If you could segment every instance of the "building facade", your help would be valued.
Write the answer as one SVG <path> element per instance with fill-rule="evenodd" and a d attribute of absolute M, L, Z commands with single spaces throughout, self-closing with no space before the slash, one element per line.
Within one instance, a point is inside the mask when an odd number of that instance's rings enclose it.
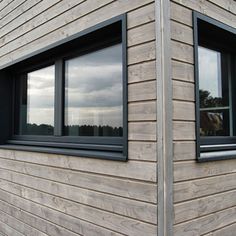
<path fill-rule="evenodd" d="M 234 236 L 236 229 L 236 165 L 233 136 L 233 102 L 227 105 L 231 113 L 227 116 L 222 111 L 227 106 L 202 107 L 198 93 L 201 83 L 199 46 L 208 48 L 211 39 L 218 44 L 211 46 L 218 52 L 227 53 L 227 78 L 233 81 L 235 76 L 236 50 L 236 2 L 231 0 L 71 0 L 1 0 L 0 5 L 0 90 L 3 97 L 0 102 L 1 125 L 0 152 L 0 235 L 17 236 L 27 235 L 47 236 L 119 236 L 123 235 L 136 236 Z M 206 143 L 202 132 L 202 113 L 213 114 L 220 119 L 220 128 L 214 128 L 203 132 L 215 132 Z M 79 113 L 84 115 L 84 123 L 80 120 L 73 124 L 75 104 L 70 106 L 70 92 L 77 87 L 83 87 L 74 94 L 82 94 Z M 52 122 L 40 130 L 27 127 L 28 123 L 45 123 L 48 117 L 54 117 Z M 91 73 L 99 82 L 83 76 L 78 85 L 69 81 L 74 74 L 79 77 Z M 91 118 L 90 107 L 96 107 L 99 117 Z M 230 136 L 216 144 L 214 136 Z M 92 91 L 102 91 L 94 96 L 93 105 L 88 105 L 93 95 Z M 100 69 L 92 70 L 91 65 L 101 64 Z M 230 131 L 228 135 L 218 134 L 222 129 Z M 43 82 L 39 75 L 46 68 Z M 233 88 L 233 82 L 228 82 L 226 87 Z M 32 91 L 41 92 L 35 98 Z M 87 127 L 76 127 L 79 122 Z M 47 110 L 51 103 L 54 110 Z M 42 108 L 39 104 L 46 104 L 46 109 Z M 47 78 L 47 87 L 42 87 Z M 102 94 L 107 85 L 107 94 Z M 228 96 L 233 98 L 231 89 Z"/>

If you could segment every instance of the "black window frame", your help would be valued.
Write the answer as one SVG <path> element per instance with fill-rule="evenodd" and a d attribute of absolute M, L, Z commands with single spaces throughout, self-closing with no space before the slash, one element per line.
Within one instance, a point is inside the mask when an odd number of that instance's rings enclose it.
<path fill-rule="evenodd" d="M 116 160 L 127 160 L 128 152 L 128 126 L 127 71 L 127 38 L 126 13 L 118 16 L 98 24 L 46 47 L 9 63 L 0 69 L 0 80 L 8 79 L 12 96 L 8 98 L 7 105 L 5 102 L 2 106 L 11 105 L 7 112 L 9 121 L 5 129 L 6 133 L 2 139 L 0 138 L 1 148 L 31 151 L 60 154 Z M 63 136 L 62 132 L 64 124 L 64 78 L 64 67 L 63 65 L 65 60 L 117 44 L 121 42 L 122 50 L 122 76 L 123 110 L 123 137 L 106 136 L 99 137 L 89 136 Z M 56 104 L 54 108 L 54 119 L 57 119 L 54 134 L 55 136 L 31 135 L 14 135 L 14 110 L 15 106 L 14 101 L 15 87 L 13 82 L 19 74 L 25 73 L 39 69 L 49 65 L 54 64 L 55 61 L 56 78 L 54 99 Z M 81 46 L 76 48 L 77 44 Z"/>
<path fill-rule="evenodd" d="M 232 159 L 236 158 L 236 136 L 232 136 L 200 137 L 200 109 L 199 86 L 199 70 L 198 51 L 198 47 L 201 46 L 211 49 L 220 49 L 221 52 L 230 51 L 231 54 L 234 54 L 233 59 L 234 66 L 236 63 L 236 47 L 229 50 L 229 45 L 225 45 L 221 36 L 224 35 L 229 35 L 229 41 L 232 45 L 236 45 L 231 42 L 236 42 L 236 29 L 221 22 L 193 10 L 193 19 L 194 41 L 194 65 L 195 87 L 195 109 L 196 123 L 195 127 L 196 137 L 196 154 L 198 162 L 210 161 L 219 160 Z M 199 35 L 200 25 L 204 25 L 212 31 L 212 38 L 218 36 L 217 43 L 213 41 L 215 40 L 210 41 L 209 38 L 201 40 L 204 42 L 200 42 Z M 234 88 L 236 83 L 236 70 L 229 72 L 234 74 Z M 234 121 L 234 122 L 236 126 L 236 121 Z M 236 112 L 236 107 L 234 109 Z M 206 42 L 206 45 L 203 43 Z M 218 35 L 215 34 L 218 33 Z M 233 105 L 236 106 L 236 104 Z"/>

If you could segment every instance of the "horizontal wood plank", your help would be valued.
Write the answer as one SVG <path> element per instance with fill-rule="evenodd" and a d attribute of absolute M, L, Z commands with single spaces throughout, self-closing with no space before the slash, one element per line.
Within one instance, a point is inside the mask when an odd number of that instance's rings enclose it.
<path fill-rule="evenodd" d="M 22 152 L 17 154 L 17 152 L 12 152 L 15 153 L 15 158 L 23 160 L 15 162 L 10 160 L 0 158 L 0 163 L 1 168 L 3 168 L 30 175 L 43 178 L 71 185 L 106 193 L 110 193 L 118 196 L 122 196 L 139 200 L 150 202 L 156 202 L 156 188 L 155 184 L 144 183 L 131 180 L 124 179 L 120 179 L 116 177 L 111 177 L 104 175 L 99 175 L 95 174 L 95 170 L 96 162 L 92 164 L 92 159 L 90 164 L 93 169 L 93 173 L 87 173 L 76 171 L 71 171 L 70 169 L 73 168 L 77 169 L 80 164 L 83 165 L 83 160 L 79 161 L 78 158 L 63 156 L 47 155 L 43 155 L 39 153 L 36 155 L 31 155 L 26 152 Z M 155 164 L 151 164 L 147 163 L 147 172 L 153 171 L 154 176 L 153 177 L 156 181 Z M 137 171 L 143 172 L 142 165 L 142 161 L 140 164 L 140 168 L 137 168 Z M 26 163 L 22 162 L 24 160 L 30 162 L 34 161 L 35 164 Z M 107 166 L 107 173 L 104 169 L 106 175 L 109 170 Z M 120 164 L 117 163 L 118 170 Z M 55 166 L 59 167 L 61 168 L 55 168 Z M 148 173 L 142 173 L 145 175 Z M 64 168 L 69 168 L 68 170 Z"/>
<path fill-rule="evenodd" d="M 92 207 L 130 217 L 131 218 L 155 224 L 157 220 L 156 217 L 156 212 L 157 210 L 154 204 L 145 203 L 138 201 L 119 197 L 97 192 L 72 186 L 67 185 L 26 175 L 6 170 L 1 169 L 0 178 L 1 188 L 7 191 L 9 186 L 7 181 L 11 181 L 18 185 L 23 185 L 33 189 L 37 186 L 36 190 L 50 194 L 56 196 Z"/>
<path fill-rule="evenodd" d="M 177 183 L 175 183 L 174 188 L 174 202 L 178 202 L 185 201 L 190 199 L 199 198 L 206 196 L 213 195 L 219 193 L 236 189 L 236 184 L 235 180 L 236 178 L 236 174 L 234 173 L 232 174 L 226 174 L 219 176 L 210 177 L 202 179 L 191 180 L 187 180 L 183 182 Z"/>
<path fill-rule="evenodd" d="M 171 19 L 184 24 L 187 25 L 192 26 L 192 12 L 191 10 L 187 8 L 182 5 L 182 6 L 173 2 L 171 2 L 171 8 L 170 6 L 171 14 Z"/>
<path fill-rule="evenodd" d="M 227 174 L 232 173 L 236 173 L 236 164 L 235 160 L 225 160 L 223 161 L 217 162 L 213 162 L 199 163 L 190 161 L 182 162 L 178 162 L 174 164 L 174 175 L 175 181 L 180 181 L 193 179 L 200 178 L 207 178 L 211 176 L 214 176 Z"/>
<path fill-rule="evenodd" d="M 157 156 L 156 147 L 156 142 L 144 142 L 134 141 L 130 141 L 128 144 L 129 150 L 128 148 L 128 153 L 129 159 L 141 160 L 152 161 L 156 161 L 156 154 Z"/>
<path fill-rule="evenodd" d="M 235 28 L 236 26 L 235 15 L 227 11 L 222 10 L 222 8 L 214 4 L 209 1 L 205 1 L 187 0 L 171 0 L 174 2 L 197 11 L 202 13 L 206 15 L 216 19 Z"/>
<path fill-rule="evenodd" d="M 232 190 L 234 191 L 222 193 L 202 198 L 199 198 L 195 200 L 188 201 L 183 203 L 175 204 L 174 210 L 175 212 L 175 224 L 176 224 L 206 215 L 226 209 L 231 207 L 236 206 L 236 190 Z"/>
<path fill-rule="evenodd" d="M 129 102 L 140 101 L 146 101 L 156 99 L 156 81 L 150 81 L 146 82 L 130 84 L 128 86 L 128 100 Z"/>
<path fill-rule="evenodd" d="M 173 101 L 173 119 L 177 120 L 190 121 L 194 121 L 195 119 L 195 103 L 191 102 L 175 101 Z"/>
<path fill-rule="evenodd" d="M 151 121 L 155 121 L 156 119 L 156 103 L 155 101 L 151 101 L 149 102 L 144 102 L 130 103 L 128 106 L 128 120 L 131 121 L 144 121 L 146 120 Z"/>
<path fill-rule="evenodd" d="M 137 27 L 130 30 L 128 30 L 128 35 L 127 46 L 133 46 L 139 44 L 140 44 L 151 41 L 155 39 L 155 22 L 150 22 L 152 23 L 145 24 Z"/>
<path fill-rule="evenodd" d="M 177 81 L 173 80 L 173 99 L 187 101 L 194 101 L 195 99 L 195 89 L 194 84 L 186 82 L 181 81 Z"/>
<path fill-rule="evenodd" d="M 195 122 L 188 122 L 178 121 L 174 121 L 173 124 L 173 138 L 175 141 L 178 140 L 195 140 Z"/>
<path fill-rule="evenodd" d="M 152 225 L 138 221 L 125 217 L 107 212 L 91 207 L 82 205 L 74 202 L 74 203 L 65 199 L 55 196 L 51 195 L 28 188 L 21 186 L 8 182 L 3 184 L 3 187 L 7 185 L 7 189 L 17 195 L 22 196 L 27 199 L 59 211 L 80 219 L 102 226 L 106 225 L 105 226 L 111 230 L 125 234 L 129 234 L 132 236 L 138 235 L 140 236 L 144 234 L 145 232 L 149 234 L 154 236 L 156 231 L 156 227 Z"/>
<path fill-rule="evenodd" d="M 48 234 L 56 236 L 55 231 L 58 235 L 67 235 L 71 235 L 71 232 L 66 229 L 69 229 L 76 233 L 76 235 L 85 235 L 92 236 L 96 235 L 101 236 L 105 235 L 112 236 L 121 236 L 121 234 L 117 233 L 82 220 L 70 216 L 60 212 L 53 209 L 50 209 L 44 206 L 23 198 L 16 195 L 13 195 L 0 189 L 0 208 L 5 210 L 3 211 L 7 213 L 29 225 L 31 225 L 40 230 L 44 230 Z M 62 226 L 63 228 L 59 227 Z"/>
<path fill-rule="evenodd" d="M 156 122 L 133 122 L 128 124 L 129 133 L 128 135 L 128 139 L 134 141 L 134 140 L 139 141 L 155 141 L 157 137 L 156 136 Z"/>
<path fill-rule="evenodd" d="M 129 66 L 128 69 L 128 83 L 141 82 L 148 80 L 155 80 L 156 78 L 155 61 L 149 61 L 151 62 L 146 62 Z"/>
<path fill-rule="evenodd" d="M 48 235 L 24 223 L 9 215 L 2 211 L 0 211 L 0 221 L 3 222 L 19 232 L 20 233 L 24 235 L 37 236 L 46 236 Z"/>
<path fill-rule="evenodd" d="M 173 155 L 174 161 L 191 160 L 195 160 L 196 158 L 196 143 L 192 141 L 175 141 L 173 144 L 173 150 L 174 154 Z"/>
<path fill-rule="evenodd" d="M 208 215 L 188 222 L 176 225 L 174 229 L 175 236 L 185 236 L 202 235 L 210 232 L 219 228 L 226 226 L 235 222 L 236 207 L 234 207 L 225 210 Z"/>
<path fill-rule="evenodd" d="M 189 64 L 173 60 L 172 61 L 172 78 L 178 80 L 189 82 L 194 82 L 194 66 Z"/>
<path fill-rule="evenodd" d="M 144 24 L 155 20 L 155 10 L 154 3 L 151 3 L 147 5 L 130 12 L 127 15 L 127 27 L 130 28 L 136 27 L 136 26 Z"/>
<path fill-rule="evenodd" d="M 171 44 L 172 48 L 172 58 L 180 61 L 189 63 L 193 64 L 194 63 L 193 46 L 175 41 L 172 40 Z"/>
<path fill-rule="evenodd" d="M 175 22 L 176 21 L 171 21 L 171 38 L 177 41 L 178 41 L 192 45 L 193 45 L 193 31 L 191 27 L 183 25 L 183 24 Z"/>

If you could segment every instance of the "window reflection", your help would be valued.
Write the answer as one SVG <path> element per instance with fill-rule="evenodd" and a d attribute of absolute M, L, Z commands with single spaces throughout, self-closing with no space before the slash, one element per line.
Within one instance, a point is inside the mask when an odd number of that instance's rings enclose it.
<path fill-rule="evenodd" d="M 123 117 L 122 96 L 122 48 L 121 44 L 118 44 L 65 61 L 65 134 L 72 136 L 122 136 Z"/>
<path fill-rule="evenodd" d="M 200 47 L 198 48 L 199 62 L 199 86 L 200 108 L 200 136 L 230 136 L 230 112 L 229 89 L 229 83 L 228 78 L 225 74 L 222 66 L 223 64 L 222 60 L 226 60 L 226 57 L 220 52 L 212 50 L 207 48 Z"/>
<path fill-rule="evenodd" d="M 21 94 L 20 115 L 20 119 L 19 134 L 42 135 L 53 135 L 54 127 L 54 83 L 55 77 L 54 66 L 50 66 L 45 68 L 41 69 L 28 73 L 23 77 L 21 79 Z"/>

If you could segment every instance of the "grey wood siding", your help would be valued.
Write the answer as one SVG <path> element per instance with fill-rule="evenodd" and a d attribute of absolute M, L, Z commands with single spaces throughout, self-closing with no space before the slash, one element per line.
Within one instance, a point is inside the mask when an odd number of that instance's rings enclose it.
<path fill-rule="evenodd" d="M 78 235 L 89 236 L 119 236 L 123 235 L 138 236 L 157 236 L 157 187 L 156 132 L 156 92 L 154 4 L 154 0 L 86 0 L 2 0 L 0 4 L 0 67 L 10 62 L 53 43 L 120 14 L 127 13 L 128 53 L 128 94 L 129 160 L 125 162 L 101 160 L 89 158 L 77 157 L 0 149 L 0 235 L 18 236 L 27 235 L 43 236 L 47 235 L 58 236 L 74 236 Z"/>
<path fill-rule="evenodd" d="M 207 0 L 203 1 L 197 0 L 172 0 L 171 5 L 171 28 L 172 50 L 172 65 L 173 95 L 174 157 L 174 216 L 174 236 L 199 236 L 199 235 L 212 236 L 220 235 L 229 236 L 235 235 L 236 211 L 236 160 L 228 160 L 215 162 L 201 163 L 196 163 L 195 144 L 195 111 L 194 94 L 195 92 L 193 68 L 194 70 L 193 48 L 192 10 L 198 11 L 233 27 L 236 27 L 236 2 L 232 0 Z"/>

